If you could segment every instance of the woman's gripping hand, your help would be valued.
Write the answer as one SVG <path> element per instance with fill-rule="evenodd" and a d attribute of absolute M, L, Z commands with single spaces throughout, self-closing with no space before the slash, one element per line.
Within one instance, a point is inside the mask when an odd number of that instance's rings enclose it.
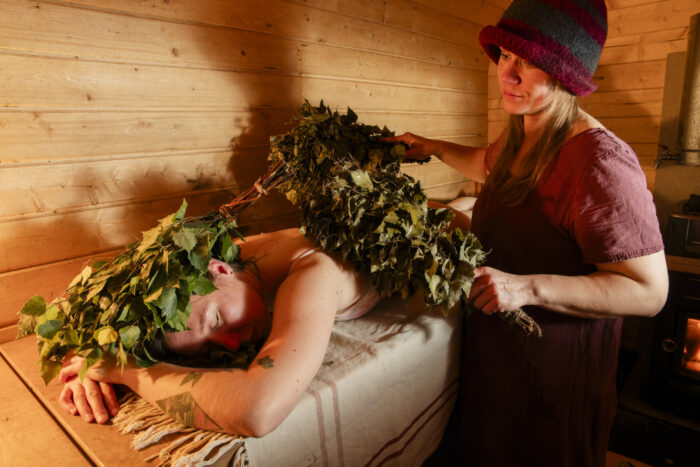
<path fill-rule="evenodd" d="M 438 155 L 436 149 L 437 145 L 435 140 L 431 140 L 408 132 L 401 135 L 383 138 L 382 140 L 387 142 L 402 143 L 407 146 L 406 155 L 405 153 L 407 159 L 418 160 L 420 161 L 428 159 L 432 155 Z"/>

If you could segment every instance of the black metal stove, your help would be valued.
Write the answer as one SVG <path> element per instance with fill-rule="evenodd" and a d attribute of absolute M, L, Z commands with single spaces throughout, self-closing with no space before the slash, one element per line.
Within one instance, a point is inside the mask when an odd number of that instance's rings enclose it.
<path fill-rule="evenodd" d="M 700 421 L 700 275 L 688 272 L 670 270 L 669 296 L 666 305 L 657 317 L 652 348 L 649 386 L 651 402 L 659 408 L 675 412 L 682 416 Z M 700 262 L 700 196 L 692 195 L 690 199 L 684 204 L 682 209 L 671 214 L 669 221 L 666 242 L 666 254 L 683 259 L 689 263 Z"/>

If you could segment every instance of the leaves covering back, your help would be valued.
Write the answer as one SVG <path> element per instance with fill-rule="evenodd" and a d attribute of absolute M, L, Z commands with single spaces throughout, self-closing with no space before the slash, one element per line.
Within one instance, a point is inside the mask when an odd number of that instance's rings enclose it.
<path fill-rule="evenodd" d="M 206 275 L 209 262 L 213 257 L 229 263 L 239 261 L 238 247 L 231 241 L 231 235 L 241 236 L 235 229 L 235 222 L 224 219 L 216 214 L 185 220 L 186 203 L 184 201 L 178 212 L 161 220 L 158 225 L 142 234 L 142 239 L 128 246 L 125 252 L 108 262 L 98 262 L 86 267 L 72 282 L 65 293 L 47 306 L 43 298 L 38 296 L 32 297 L 20 312 L 19 337 L 36 332 L 39 338 L 42 377 L 47 384 L 60 372 L 62 360 L 70 350 L 86 359 L 82 375 L 107 352 L 111 353 L 123 367 L 129 354 L 133 355 L 140 366 L 148 366 L 158 361 L 150 345 L 165 333 L 185 330 L 191 310 L 190 294 L 206 295 L 216 289 Z"/>
<path fill-rule="evenodd" d="M 447 231 L 448 225 L 455 215 L 448 209 L 435 209 L 427 207 L 427 198 L 418 182 L 399 171 L 405 152 L 404 145 L 383 142 L 380 138 L 394 135 L 387 129 L 358 123 L 356 115 L 349 107 L 346 116 L 332 111 L 322 103 L 316 108 L 307 101 L 300 110 L 296 126 L 288 133 L 271 138 L 270 160 L 283 160 L 292 174 L 291 178 L 277 187 L 290 201 L 302 209 L 302 225 L 307 237 L 328 252 L 339 255 L 368 276 L 379 293 L 397 294 L 406 299 L 417 293 L 423 294 L 426 305 L 446 311 L 453 307 L 469 289 L 473 280 L 473 269 L 483 263 L 485 255 L 479 242 L 473 234 L 456 229 Z"/>

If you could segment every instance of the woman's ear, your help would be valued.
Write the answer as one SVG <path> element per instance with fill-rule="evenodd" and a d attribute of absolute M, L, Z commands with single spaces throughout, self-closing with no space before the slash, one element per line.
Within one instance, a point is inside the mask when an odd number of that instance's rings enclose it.
<path fill-rule="evenodd" d="M 207 270 L 214 276 L 219 275 L 229 275 L 234 274 L 234 270 L 230 265 L 226 263 L 216 259 L 211 259 Z"/>

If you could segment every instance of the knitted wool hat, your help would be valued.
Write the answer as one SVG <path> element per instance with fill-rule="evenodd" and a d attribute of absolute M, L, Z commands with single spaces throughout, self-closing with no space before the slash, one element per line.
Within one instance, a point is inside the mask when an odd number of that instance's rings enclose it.
<path fill-rule="evenodd" d="M 479 40 L 486 53 L 494 62 L 498 62 L 501 47 L 527 60 L 556 79 L 576 96 L 586 96 L 598 87 L 592 80 L 607 33 L 607 10 L 604 0 L 514 0 L 504 13 L 497 26 L 486 26 L 480 33 Z"/>

